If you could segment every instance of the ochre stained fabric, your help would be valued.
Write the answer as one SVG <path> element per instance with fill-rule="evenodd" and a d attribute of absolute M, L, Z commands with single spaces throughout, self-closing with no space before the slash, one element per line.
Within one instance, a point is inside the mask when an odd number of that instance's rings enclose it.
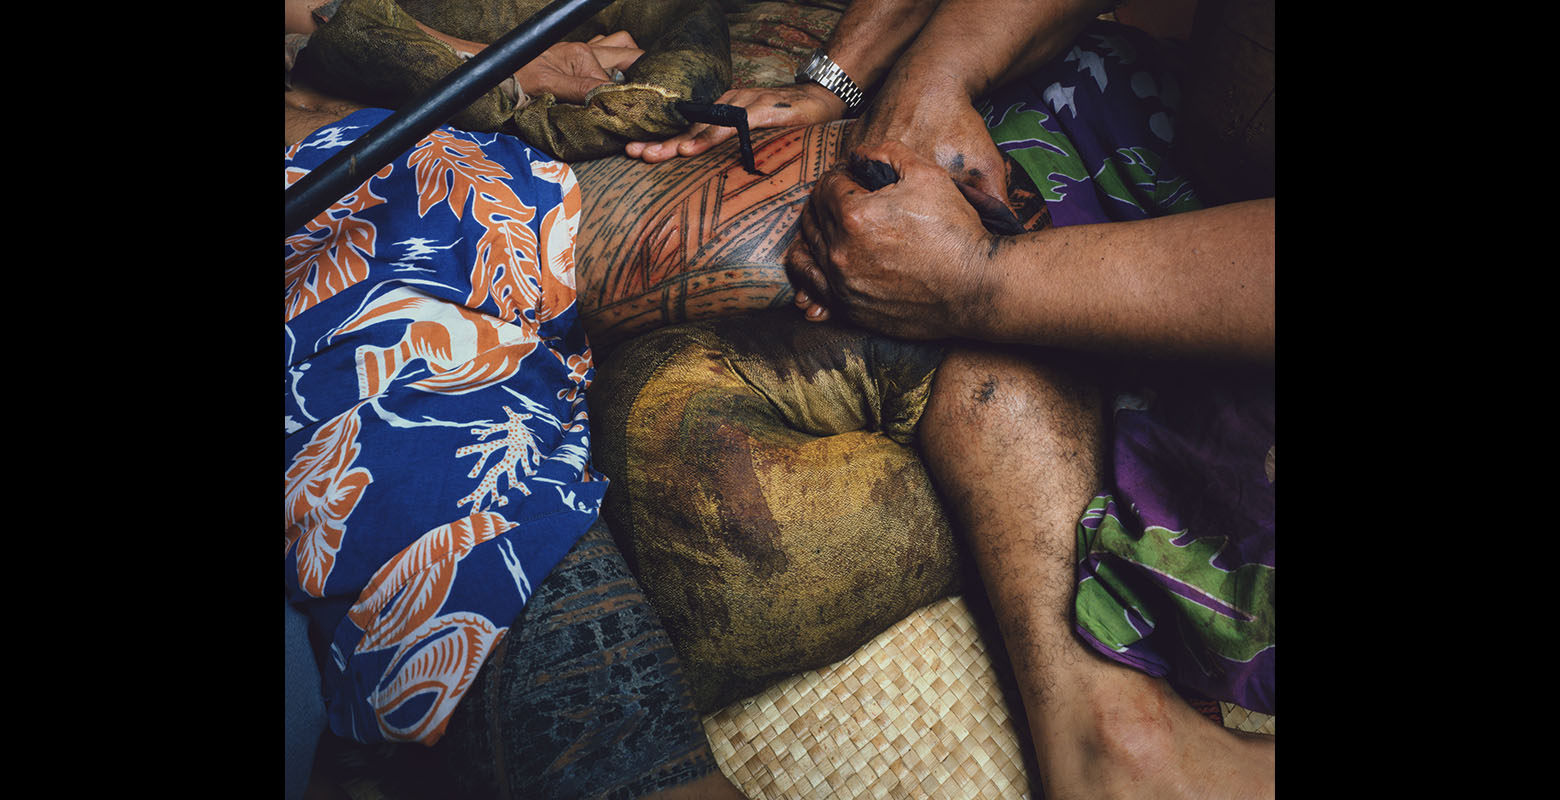
<path fill-rule="evenodd" d="M 914 434 L 943 351 L 935 345 L 899 341 L 829 324 L 808 323 L 788 308 L 662 329 L 622 344 L 605 359 L 590 394 L 596 464 L 613 481 L 602 510 L 681 656 L 701 714 L 758 691 L 783 676 L 835 662 L 914 610 L 958 590 L 961 566 L 949 525 L 914 446 Z"/>
<path fill-rule="evenodd" d="M 572 161 L 620 153 L 627 141 L 663 139 L 686 130 L 689 124 L 672 106 L 678 100 L 712 102 L 730 86 L 730 48 L 725 16 L 715 0 L 618 0 L 563 38 L 580 42 L 596 35 L 626 29 L 646 53 L 624 73 L 625 83 L 598 87 L 583 106 L 558 102 L 554 96 L 522 86 L 532 101 L 517 110 L 513 99 L 495 87 L 450 121 L 457 128 L 486 131 L 507 130 L 561 160 Z M 497 41 L 547 5 L 546 0 L 345 0 L 328 22 L 319 27 L 299 54 L 294 76 L 302 82 L 361 103 L 397 109 L 415 99 L 463 63 L 454 49 L 421 31 L 413 20 L 457 38 L 487 44 Z"/>

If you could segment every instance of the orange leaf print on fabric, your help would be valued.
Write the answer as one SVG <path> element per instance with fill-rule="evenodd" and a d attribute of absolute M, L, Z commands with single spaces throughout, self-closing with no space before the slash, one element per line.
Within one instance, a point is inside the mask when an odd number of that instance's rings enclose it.
<path fill-rule="evenodd" d="M 499 514 L 483 512 L 429 530 L 382 566 L 365 586 L 347 616 L 366 633 L 355 649 L 364 652 L 397 645 L 438 613 L 448 595 L 459 561 L 477 545 L 495 538 L 516 526 Z M 391 608 L 391 599 L 401 593 Z"/>
<path fill-rule="evenodd" d="M 489 350 L 457 367 L 410 384 L 411 388 L 447 394 L 460 394 L 473 392 L 504 381 L 516 374 L 524 360 L 538 345 L 533 341 Z"/>
<path fill-rule="evenodd" d="M 470 685 L 487 655 L 509 629 L 496 627 L 488 620 L 475 612 L 449 615 L 430 620 L 404 649 L 415 654 L 404 662 L 399 662 L 394 679 L 387 685 L 374 691 L 369 699 L 382 734 L 390 741 L 418 741 L 431 746 L 442 737 L 450 715 Z M 434 694 L 432 705 L 414 723 L 398 726 L 390 723 L 388 717 L 402 706 L 428 693 Z"/>
<path fill-rule="evenodd" d="M 369 258 L 375 254 L 377 227 L 356 215 L 386 201 L 371 190 L 372 178 L 384 179 L 391 174 L 394 165 L 387 165 L 373 177 L 306 224 L 304 233 L 290 236 L 284 241 L 291 249 L 285 260 L 285 321 L 290 321 L 306 310 L 366 278 L 368 274 Z M 287 169 L 287 180 L 289 185 L 305 172 Z"/>
<path fill-rule="evenodd" d="M 459 219 L 469 198 L 472 217 L 485 231 L 476 244 L 476 259 L 471 269 L 472 290 L 466 304 L 474 308 L 491 298 L 498 307 L 500 319 L 513 322 L 525 319 L 534 323 L 541 289 L 536 237 L 528 225 L 535 217 L 535 208 L 524 203 L 507 182 L 514 177 L 503 167 L 489 160 L 478 145 L 439 129 L 414 148 L 406 163 L 415 168 L 419 190 L 419 214 L 424 214 L 435 205 L 445 202 Z"/>
<path fill-rule="evenodd" d="M 541 162 L 533 165 L 533 175 L 560 185 L 563 201 L 545 215 L 541 227 L 541 257 L 540 284 L 541 296 L 537 314 L 539 323 L 557 318 L 574 303 L 576 295 L 576 265 L 574 252 L 582 206 L 580 192 L 573 172 L 567 165 L 560 162 Z"/>
<path fill-rule="evenodd" d="M 464 306 L 426 295 L 402 286 L 375 299 L 330 334 L 331 338 L 387 322 L 409 322 L 399 341 L 389 347 L 361 346 L 355 352 L 360 399 L 384 394 L 403 369 L 414 360 L 421 360 L 433 375 L 409 384 L 412 389 L 449 394 L 461 394 L 476 391 L 506 380 L 518 373 L 525 357 L 535 350 L 538 340 L 534 326 L 510 324 Z"/>
<path fill-rule="evenodd" d="M 555 350 L 550 351 L 569 370 L 568 379 L 570 383 L 563 388 L 559 389 L 556 395 L 559 399 L 568 401 L 572 404 L 578 402 L 581 397 L 581 393 L 588 389 L 591 382 L 587 376 L 592 367 L 592 356 L 588 344 L 582 354 L 565 356 L 562 352 Z"/>
<path fill-rule="evenodd" d="M 362 426 L 356 414 L 363 404 L 358 404 L 322 425 L 295 458 L 285 475 L 285 551 L 296 546 L 299 587 L 311 596 L 321 597 L 346 531 L 346 521 L 373 480 L 369 470 L 353 465 L 361 449 L 356 439 Z"/>

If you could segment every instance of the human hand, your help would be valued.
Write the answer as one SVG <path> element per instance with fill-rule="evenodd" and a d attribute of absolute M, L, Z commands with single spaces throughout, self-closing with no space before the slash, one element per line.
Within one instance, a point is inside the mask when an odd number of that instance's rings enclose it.
<path fill-rule="evenodd" d="M 994 238 L 983 228 L 979 216 L 943 168 L 897 141 L 855 151 L 857 157 L 889 163 L 900 179 L 874 192 L 866 190 L 843 169 L 831 170 L 817 184 L 800 220 L 800 234 L 785 254 L 786 271 L 796 291 L 795 303 L 809 320 L 822 321 L 835 316 L 886 334 L 919 340 L 975 333 L 974 321 L 989 300 L 982 298 L 985 260 L 978 255 Z"/>
<path fill-rule="evenodd" d="M 612 34 L 596 36 L 587 42 L 558 42 L 514 74 L 526 94 L 552 93 L 560 102 L 583 104 L 589 91 L 601 85 L 613 82 L 611 70 L 626 70 L 644 53 L 626 31 L 619 31 Z"/>
<path fill-rule="evenodd" d="M 832 121 L 843 117 L 845 102 L 818 84 L 805 83 L 792 86 L 734 89 L 722 94 L 717 102 L 741 107 L 747 110 L 749 130 L 758 128 L 800 126 Z M 661 142 L 630 141 L 625 148 L 626 156 L 657 164 L 677 156 L 689 157 L 698 155 L 736 135 L 736 128 L 698 123 L 690 127 L 688 131 Z"/>
<path fill-rule="evenodd" d="M 1007 197 L 1006 173 L 1001 156 L 982 117 L 966 96 L 955 90 L 938 90 L 929 84 L 891 80 L 883 88 L 863 119 L 854 126 L 846 141 L 847 148 L 872 147 L 891 142 L 902 142 L 915 153 L 940 165 L 954 180 L 979 190 L 999 201 Z"/>

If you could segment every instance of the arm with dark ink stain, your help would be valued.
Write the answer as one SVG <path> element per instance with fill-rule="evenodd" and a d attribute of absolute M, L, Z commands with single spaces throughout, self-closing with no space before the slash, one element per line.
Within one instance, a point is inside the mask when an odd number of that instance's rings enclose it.
<path fill-rule="evenodd" d="M 833 170 L 822 178 L 800 220 L 800 235 L 786 256 L 799 303 L 813 320 L 839 318 L 889 335 L 921 339 L 958 338 L 1084 350 L 1271 362 L 1275 343 L 1275 200 L 1267 198 L 1138 221 L 1069 226 L 1013 236 L 992 234 L 939 165 L 893 142 L 854 154 L 890 165 L 898 180 L 870 192 L 845 170 Z M 800 302 L 803 295 L 827 299 L 827 305 Z"/>

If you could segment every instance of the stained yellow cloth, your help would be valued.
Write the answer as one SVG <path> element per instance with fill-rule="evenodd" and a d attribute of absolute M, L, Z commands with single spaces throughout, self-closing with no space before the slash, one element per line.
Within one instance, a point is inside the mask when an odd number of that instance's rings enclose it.
<path fill-rule="evenodd" d="M 662 329 L 618 346 L 602 363 L 590 392 L 596 465 L 613 481 L 602 510 L 683 660 L 699 711 L 706 713 L 761 690 L 783 675 L 834 663 L 917 608 L 958 590 L 960 565 L 951 530 L 914 445 L 914 434 L 943 351 L 935 345 L 897 341 L 842 327 L 805 322 L 790 308 Z"/>
<path fill-rule="evenodd" d="M 582 105 L 561 103 L 552 95 L 521 86 L 532 101 L 517 108 L 514 98 L 497 87 L 454 116 L 450 123 L 461 129 L 511 132 L 560 159 L 573 161 L 620 153 L 628 141 L 666 138 L 686 130 L 689 124 L 672 106 L 678 100 L 712 102 L 729 87 L 731 76 L 729 37 L 721 5 L 713 0 L 618 0 L 562 39 L 574 41 L 626 29 L 646 53 L 624 72 L 625 83 L 598 87 Z M 542 0 L 346 0 L 298 54 L 294 77 L 318 89 L 361 103 L 397 109 L 414 100 L 463 63 L 461 56 L 451 47 L 419 29 L 417 22 L 456 38 L 488 45 L 504 37 L 548 3 Z"/>

